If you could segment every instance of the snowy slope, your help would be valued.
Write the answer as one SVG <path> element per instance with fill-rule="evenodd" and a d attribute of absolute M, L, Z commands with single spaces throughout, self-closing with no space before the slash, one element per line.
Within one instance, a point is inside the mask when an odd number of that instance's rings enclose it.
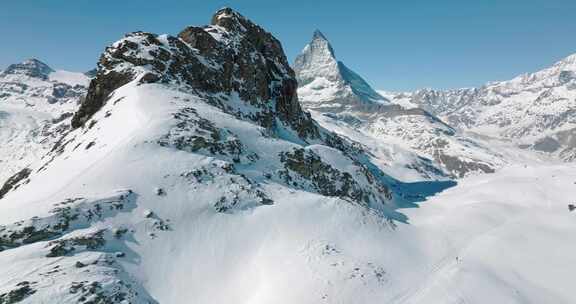
<path fill-rule="evenodd" d="M 88 78 L 82 74 L 63 71 L 56 71 L 36 59 L 31 59 L 22 63 L 9 66 L 5 71 L 0 72 L 0 144 L 2 148 L 0 152 L 0 183 L 4 182 L 7 178 L 41 156 L 50 149 L 68 127 L 70 118 L 77 107 L 81 97 L 86 93 Z"/>
<path fill-rule="evenodd" d="M 362 143 L 373 153 L 378 162 L 389 164 L 387 172 L 397 177 L 405 179 L 440 179 L 448 177 L 462 177 L 472 174 L 493 172 L 506 163 L 502 155 L 488 148 L 485 144 L 460 134 L 454 129 L 433 115 L 421 109 L 392 104 L 380 94 L 375 92 L 361 77 L 351 71 L 335 58 L 333 48 L 325 37 L 316 30 L 311 41 L 297 58 L 294 67 L 299 83 L 298 94 L 302 103 L 324 127 Z"/>
<path fill-rule="evenodd" d="M 576 140 L 574 136 L 576 128 L 575 114 L 576 108 L 576 55 L 571 55 L 550 67 L 534 73 L 525 74 L 508 81 L 493 82 L 479 88 L 463 89 L 442 91 L 425 89 L 410 93 L 391 94 L 387 96 L 395 102 L 423 107 L 442 118 L 456 128 L 500 139 L 511 140 L 518 146 L 549 154 L 567 161 L 575 159 Z"/>
<path fill-rule="evenodd" d="M 382 231 L 391 231 L 407 218 L 395 209 L 410 205 L 455 184 L 451 182 L 404 183 L 385 174 L 358 145 L 320 127 L 298 104 L 296 80 L 279 43 L 273 36 L 233 10 L 225 8 L 215 13 L 210 26 L 186 28 L 177 36 L 137 32 L 129 34 L 107 48 L 101 57 L 96 77 L 91 82 L 86 96 L 71 121 L 72 129 L 40 160 L 30 165 L 26 174 L 17 174 L 4 185 L 0 210 L 0 260 L 11 267 L 0 269 L 0 299 L 20 299 L 24 303 L 73 303 L 89 301 L 96 303 L 180 303 L 228 303 L 234 299 L 250 302 L 271 302 L 289 285 L 293 291 L 281 298 L 289 302 L 317 301 L 323 296 L 315 291 L 319 280 L 312 262 L 322 250 L 324 237 L 348 239 L 365 226 L 368 233 L 357 237 L 360 243 L 371 244 Z M 383 283 L 384 268 L 358 252 L 333 274 L 334 279 L 345 284 L 349 272 L 357 273 L 360 267 L 368 276 L 351 281 L 341 299 L 350 299 L 367 282 L 370 289 Z"/>

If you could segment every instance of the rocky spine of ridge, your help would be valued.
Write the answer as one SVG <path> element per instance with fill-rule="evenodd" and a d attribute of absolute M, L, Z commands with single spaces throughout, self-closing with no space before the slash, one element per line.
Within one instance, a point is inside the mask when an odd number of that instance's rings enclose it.
<path fill-rule="evenodd" d="M 112 91 L 128 82 L 136 80 L 142 83 L 176 83 L 184 85 L 223 109 L 233 111 L 211 94 L 237 94 L 241 99 L 260 109 L 252 118 L 266 128 L 273 128 L 276 123 L 273 113 L 277 113 L 280 121 L 291 126 L 304 138 L 313 138 L 318 136 L 318 132 L 308 115 L 300 107 L 297 96 L 297 82 L 284 54 L 280 42 L 270 34 L 230 8 L 223 8 L 215 14 L 209 26 L 199 27 L 190 26 L 176 36 L 159 36 L 151 33 L 137 32 L 129 34 L 122 40 L 107 48 L 98 64 L 98 71 L 95 78 L 91 83 L 85 100 L 72 120 L 72 127 L 78 128 L 103 106 Z"/>

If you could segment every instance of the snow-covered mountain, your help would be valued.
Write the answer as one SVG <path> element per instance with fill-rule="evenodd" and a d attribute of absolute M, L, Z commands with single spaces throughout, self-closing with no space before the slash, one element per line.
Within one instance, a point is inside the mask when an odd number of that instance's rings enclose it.
<path fill-rule="evenodd" d="M 294 67 L 299 83 L 298 93 L 302 103 L 323 126 L 342 135 L 364 144 L 375 156 L 378 161 L 387 165 L 390 173 L 402 178 L 427 178 L 434 179 L 446 177 L 461 177 L 476 173 L 490 173 L 504 164 L 502 155 L 492 151 L 481 143 L 461 135 L 454 129 L 427 111 L 417 108 L 407 108 L 397 104 L 391 104 L 388 99 L 373 90 L 367 82 L 336 59 L 333 47 L 322 33 L 315 31 L 312 40 L 295 60 Z"/>
<path fill-rule="evenodd" d="M 360 146 L 321 127 L 299 106 L 296 80 L 278 40 L 259 26 L 227 7 L 214 14 L 210 26 L 186 28 L 176 36 L 138 32 L 130 33 L 107 48 L 99 60 L 97 73 L 70 123 L 72 128 L 40 159 L 10 178 L 3 186 L 0 207 L 0 266 L 0 296 L 0 303 L 190 303 L 228 303 L 235 298 L 255 303 L 284 301 L 318 303 L 331 289 L 332 282 L 346 282 L 347 293 L 337 297 L 346 303 L 357 297 L 356 290 L 366 290 L 366 299 L 388 296 L 387 289 L 373 290 L 388 281 L 383 259 L 375 260 L 354 251 L 352 242 L 334 246 L 342 240 L 371 244 L 379 232 L 389 232 L 408 219 L 395 209 L 408 206 L 455 184 L 451 182 L 403 183 L 387 175 Z M 328 281 L 303 274 L 320 259 L 349 250 L 346 262 L 336 266 Z M 373 231 L 354 238 L 360 228 Z M 295 292 L 281 292 L 288 286 Z"/>
<path fill-rule="evenodd" d="M 394 102 L 421 107 L 437 115 L 456 128 L 495 138 L 508 140 L 523 148 L 548 153 L 561 159 L 571 161 L 576 159 L 576 55 L 571 55 L 550 67 L 534 73 L 525 74 L 508 81 L 493 82 L 479 88 L 448 90 L 444 91 L 429 89 L 425 89 L 410 93 L 387 94 Z"/>
<path fill-rule="evenodd" d="M 0 183 L 4 183 L 6 179 L 46 153 L 69 127 L 72 114 L 76 109 L 81 98 L 86 92 L 89 78 L 81 73 L 74 73 L 60 70 L 56 71 L 34 58 L 18 64 L 13 64 L 0 73 L 0 147 L 0 168 Z"/>
<path fill-rule="evenodd" d="M 424 156 L 428 148 L 412 145 L 448 141 L 432 149 L 464 160 L 466 153 L 485 156 L 494 154 L 424 110 L 397 106 L 378 98 L 360 99 L 344 76 L 333 79 L 349 89 L 344 91 L 343 106 L 323 107 L 324 100 L 309 114 L 299 105 L 296 75 L 289 65 L 278 39 L 232 9 L 217 10 L 208 26 L 186 28 L 176 36 L 137 32 L 128 34 L 104 50 L 88 88 L 70 85 L 76 97 L 49 99 L 50 85 L 56 86 L 55 75 L 72 83 L 85 77 L 55 72 L 35 61 L 10 69 L 20 71 L 11 86 L 31 89 L 45 87 L 43 95 L 11 93 L 5 105 L 56 115 L 68 112 L 58 140 L 44 153 L 28 162 L 2 186 L 0 202 L 0 304 L 81 303 L 171 303 L 331 304 L 342 303 L 512 303 L 575 303 L 572 278 L 576 268 L 575 244 L 569 241 L 576 231 L 570 198 L 576 196 L 574 163 L 550 165 L 516 158 L 517 163 L 491 174 L 469 176 L 455 183 L 448 181 L 401 182 L 389 175 L 415 174 L 414 179 L 444 179 L 442 164 Z"/>
<path fill-rule="evenodd" d="M 298 92 L 302 102 L 307 108 L 315 108 L 333 111 L 345 110 L 359 106 L 365 105 L 369 105 L 375 102 L 386 104 L 388 101 L 378 93 L 363 79 L 357 74 L 348 68 L 341 62 L 336 59 L 334 51 L 332 47 L 326 38 L 320 31 L 316 30 L 311 41 L 296 58 L 294 67 L 299 85 Z"/>

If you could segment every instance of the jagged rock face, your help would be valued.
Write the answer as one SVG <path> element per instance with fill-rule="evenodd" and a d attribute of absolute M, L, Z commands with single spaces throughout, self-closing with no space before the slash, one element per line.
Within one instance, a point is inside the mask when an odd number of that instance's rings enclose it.
<path fill-rule="evenodd" d="M 305 85 L 311 82 L 319 75 L 325 76 L 328 80 L 337 81 L 341 79 L 338 69 L 338 65 L 333 48 L 329 42 L 321 32 L 317 30 L 314 32 L 312 41 L 307 45 L 301 53 L 295 60 L 294 67 L 298 74 L 298 80 L 301 85 Z"/>
<path fill-rule="evenodd" d="M 296 59 L 294 65 L 299 86 L 299 95 L 303 104 L 310 108 L 325 108 L 326 110 L 335 111 L 370 105 L 376 103 L 387 103 L 386 99 L 372 89 L 368 83 L 357 74 L 348 68 L 341 62 L 336 59 L 334 51 L 331 45 L 324 35 L 319 31 L 315 31 L 312 41 L 307 45 Z"/>
<path fill-rule="evenodd" d="M 411 93 L 396 94 L 393 98 L 398 101 L 407 102 L 424 108 L 441 117 L 456 128 L 477 133 L 491 137 L 511 140 L 520 146 L 553 155 L 565 160 L 572 160 L 575 146 L 571 138 L 576 126 L 576 55 L 572 55 L 543 70 L 534 73 L 522 75 L 508 81 L 489 83 L 479 88 L 461 89 L 443 91 L 428 89 L 421 90 Z"/>
<path fill-rule="evenodd" d="M 273 128 L 275 124 L 275 117 L 296 129 L 302 137 L 317 137 L 318 133 L 310 118 L 300 107 L 297 96 L 297 82 L 284 54 L 280 42 L 269 33 L 231 9 L 226 8 L 219 11 L 213 16 L 211 25 L 203 27 L 187 27 L 177 37 L 140 32 L 129 34 L 122 40 L 107 48 L 100 60 L 98 74 L 90 85 L 86 99 L 72 121 L 74 128 L 79 127 L 101 108 L 113 90 L 133 80 L 143 83 L 177 83 L 186 85 L 197 94 L 205 96 L 213 103 L 228 111 L 235 111 L 223 102 L 207 95 L 220 94 L 229 96 L 234 94 L 260 110 L 251 117 L 267 128 Z"/>

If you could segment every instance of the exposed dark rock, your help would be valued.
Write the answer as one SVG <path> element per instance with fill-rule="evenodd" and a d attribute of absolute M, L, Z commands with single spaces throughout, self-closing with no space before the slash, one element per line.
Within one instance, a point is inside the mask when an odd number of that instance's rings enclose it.
<path fill-rule="evenodd" d="M 140 32 L 130 33 L 123 39 L 106 49 L 99 62 L 99 69 L 95 79 L 91 81 L 86 98 L 72 120 L 72 127 L 77 128 L 81 126 L 104 105 L 112 91 L 137 78 L 140 83 L 176 83 L 185 85 L 196 94 L 208 98 L 211 103 L 230 113 L 236 114 L 233 105 L 209 95 L 217 93 L 230 94 L 237 93 L 242 100 L 259 109 L 257 113 L 247 117 L 272 130 L 276 124 L 276 118 L 293 128 L 302 138 L 318 138 L 319 132 L 309 115 L 302 110 L 299 104 L 296 91 L 297 85 L 294 74 L 288 63 L 280 42 L 269 33 L 231 9 L 225 8 L 218 11 L 212 19 L 212 25 L 203 27 L 187 27 L 176 37 L 168 36 L 161 39 L 155 34 Z"/>
<path fill-rule="evenodd" d="M 343 198 L 348 198 L 356 202 L 363 202 L 365 206 L 370 206 L 372 202 L 376 202 L 385 203 L 385 199 L 391 199 L 389 190 L 382 184 L 378 182 L 372 174 L 359 163 L 357 165 L 359 170 L 362 171 L 367 181 L 370 185 L 365 187 L 359 184 L 350 173 L 340 171 L 328 164 L 322 161 L 320 157 L 311 151 L 307 151 L 303 149 L 296 149 L 291 153 L 284 153 L 280 155 L 281 159 L 288 171 L 280 172 L 286 183 L 291 183 L 296 186 L 298 182 L 290 172 L 296 173 L 305 180 L 309 181 L 318 193 L 327 196 L 333 196 Z M 377 197 L 374 193 L 380 194 Z M 369 187 L 374 187 L 374 189 L 369 189 Z"/>
<path fill-rule="evenodd" d="M 44 63 L 36 59 L 30 59 L 18 64 L 13 64 L 7 67 L 1 74 L 20 74 L 45 80 L 47 80 L 50 73 L 54 72 L 54 70 Z"/>
<path fill-rule="evenodd" d="M 124 192 L 121 194 L 100 200 L 90 201 L 80 198 L 69 199 L 65 201 L 55 204 L 49 216 L 40 218 L 39 217 L 26 221 L 17 222 L 9 225 L 0 225 L 0 251 L 18 247 L 24 245 L 42 241 L 50 240 L 60 236 L 69 231 L 76 226 L 88 225 L 88 223 L 100 220 L 107 216 L 111 216 L 123 210 L 127 210 L 134 207 L 134 194 L 129 192 Z"/>
<path fill-rule="evenodd" d="M 465 176 L 468 172 L 474 172 L 493 173 L 496 171 L 489 165 L 481 162 L 473 161 L 467 161 L 454 156 L 448 155 L 441 152 L 441 148 L 435 151 L 434 158 L 454 177 L 461 178 Z"/>
<path fill-rule="evenodd" d="M 532 147 L 534 150 L 539 151 L 551 153 L 556 151 L 562 147 L 560 143 L 555 139 L 551 137 L 545 137 L 541 139 L 537 141 L 536 141 Z"/>
<path fill-rule="evenodd" d="M 80 127 L 102 107 L 112 91 L 127 83 L 131 80 L 132 75 L 110 71 L 104 76 L 93 79 L 90 83 L 87 95 L 79 109 L 74 115 L 71 122 L 72 129 Z"/>
<path fill-rule="evenodd" d="M 49 243 L 50 250 L 46 257 L 59 257 L 71 254 L 71 253 L 79 251 L 79 249 L 92 250 L 96 250 L 102 248 L 106 243 L 104 236 L 105 229 L 94 233 L 91 233 L 76 237 L 59 239 Z"/>
<path fill-rule="evenodd" d="M 21 302 L 37 291 L 31 288 L 31 283 L 27 281 L 24 281 L 17 284 L 14 289 L 13 289 L 7 293 L 0 294 L 0 304 L 12 304 Z"/>
<path fill-rule="evenodd" d="M 78 260 L 75 264 L 75 267 L 78 268 L 82 268 L 86 266 L 85 264 L 79 261 Z"/>
<path fill-rule="evenodd" d="M 166 192 L 163 188 L 156 188 L 155 193 L 157 194 L 155 195 L 162 196 L 166 196 L 167 193 Z"/>
<path fill-rule="evenodd" d="M 9 178 L 0 189 L 0 199 L 4 197 L 7 193 L 14 189 L 15 189 L 19 186 L 20 182 L 28 178 L 31 172 L 32 171 L 28 168 L 24 168 Z"/>

